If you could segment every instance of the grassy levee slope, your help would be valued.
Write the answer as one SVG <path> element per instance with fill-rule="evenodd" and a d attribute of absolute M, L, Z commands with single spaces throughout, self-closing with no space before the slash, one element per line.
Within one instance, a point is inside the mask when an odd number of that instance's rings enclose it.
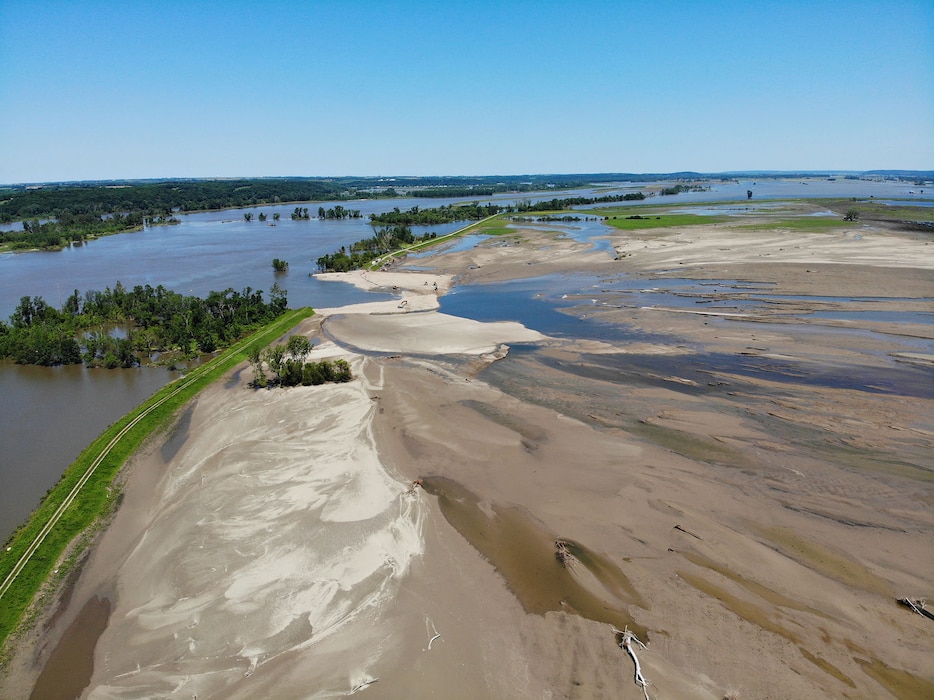
<path fill-rule="evenodd" d="M 150 435 L 166 426 L 177 411 L 203 389 L 245 359 L 251 346 L 265 347 L 313 313 L 312 308 L 290 310 L 270 324 L 250 335 L 208 362 L 162 388 L 145 402 L 111 426 L 79 455 L 29 518 L 6 542 L 0 555 L 0 650 L 19 625 L 37 592 L 52 573 L 70 544 L 113 509 L 118 495 L 113 487 L 113 480 L 127 460 Z"/>

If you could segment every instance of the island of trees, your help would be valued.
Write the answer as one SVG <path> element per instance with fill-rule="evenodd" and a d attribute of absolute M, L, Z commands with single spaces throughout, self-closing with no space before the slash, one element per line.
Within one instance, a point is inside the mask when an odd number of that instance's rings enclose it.
<path fill-rule="evenodd" d="M 278 344 L 262 350 L 257 345 L 251 348 L 248 355 L 254 377 L 252 384 L 253 388 L 320 385 L 329 382 L 343 383 L 352 380 L 352 373 L 348 362 L 344 359 L 313 361 L 304 361 L 312 348 L 312 344 L 306 336 L 296 334 L 289 337 L 287 344 Z M 267 368 L 275 375 L 271 379 L 265 372 Z"/>
<path fill-rule="evenodd" d="M 408 226 L 402 225 L 396 225 L 380 228 L 372 237 L 358 241 L 351 245 L 349 250 L 344 246 L 334 253 L 319 257 L 316 262 L 319 270 L 326 272 L 343 272 L 364 267 L 377 258 L 405 246 L 434 239 L 437 235 L 432 232 L 416 237 Z"/>
<path fill-rule="evenodd" d="M 270 322 L 286 311 L 287 293 L 274 284 L 268 302 L 263 301 L 263 292 L 247 288 L 240 292 L 229 289 L 222 292 L 212 292 L 205 298 L 182 295 L 162 287 L 136 286 L 130 291 L 118 282 L 114 287 L 82 294 L 76 289 L 59 310 L 38 297 L 23 296 L 7 324 L 0 321 L 0 357 L 13 359 L 16 363 L 48 366 L 83 362 L 90 367 L 131 367 L 158 354 L 161 362 L 169 363 L 178 358 L 188 358 L 226 347 L 255 329 Z"/>

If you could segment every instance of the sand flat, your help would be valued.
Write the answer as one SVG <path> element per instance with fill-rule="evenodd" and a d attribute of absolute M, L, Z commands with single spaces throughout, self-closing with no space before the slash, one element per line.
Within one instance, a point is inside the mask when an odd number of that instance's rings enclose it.
<path fill-rule="evenodd" d="M 629 623 L 650 645 L 638 653 L 652 698 L 795 697 L 928 698 L 932 691 L 930 622 L 897 606 L 896 596 L 929 596 L 934 564 L 926 545 L 934 533 L 930 391 L 898 384 L 899 356 L 930 355 L 913 339 L 881 329 L 867 334 L 773 321 L 766 312 L 740 318 L 606 306 L 601 320 L 632 325 L 672 341 L 617 343 L 545 338 L 516 324 L 463 323 L 432 310 L 455 274 L 462 283 L 583 269 L 601 274 L 663 275 L 675 265 L 679 275 L 770 282 L 789 293 L 815 296 L 856 290 L 898 298 L 930 296 L 933 264 L 923 236 L 865 230 L 813 235 L 791 231 L 756 233 L 758 248 L 750 249 L 749 233 L 728 226 L 611 234 L 620 257 L 586 251 L 588 246 L 531 228 L 472 250 L 434 256 L 435 276 L 400 269 L 354 283 L 398 290 L 400 299 L 377 306 L 329 310 L 300 330 L 329 339 L 315 353 L 349 357 L 358 378 L 348 386 L 269 392 L 211 387 L 192 409 L 190 426 L 165 464 L 157 452 L 139 460 L 130 474 L 127 500 L 88 563 L 46 646 L 21 654 L 20 688 L 42 666 L 54 641 L 92 596 L 105 596 L 115 607 L 94 652 L 94 672 L 84 697 L 113 697 L 143 687 L 200 697 L 321 697 L 357 693 L 374 697 L 504 698 L 515 697 L 642 698 L 629 657 L 618 647 L 612 627 Z M 769 363 L 761 373 L 708 369 L 704 359 L 711 353 Z M 533 341 L 540 350 L 511 357 L 503 345 Z M 905 371 L 926 372 L 926 364 L 910 364 Z"/>

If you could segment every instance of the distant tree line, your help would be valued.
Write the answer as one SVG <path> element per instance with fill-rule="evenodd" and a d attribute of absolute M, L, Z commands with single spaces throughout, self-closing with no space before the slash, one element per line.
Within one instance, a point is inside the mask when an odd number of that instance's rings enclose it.
<path fill-rule="evenodd" d="M 646 195 L 640 191 L 618 195 L 608 195 L 596 197 L 583 197 L 555 198 L 546 201 L 532 202 L 525 200 L 518 203 L 515 210 L 519 212 L 550 211 L 558 211 L 571 207 L 607 203 L 615 203 L 629 201 L 640 201 L 645 199 Z"/>
<path fill-rule="evenodd" d="M 286 344 L 280 344 L 261 350 L 258 346 L 251 348 L 248 354 L 254 377 L 252 384 L 255 388 L 275 386 L 318 385 L 331 382 L 342 383 L 352 380 L 352 373 L 348 362 L 342 359 L 305 362 L 305 359 L 313 346 L 306 336 L 292 335 Z M 274 377 L 270 378 L 266 376 L 266 367 L 273 372 Z"/>
<path fill-rule="evenodd" d="M 490 204 L 482 205 L 475 203 L 452 205 L 442 205 L 441 207 L 425 209 L 415 206 L 406 211 L 402 211 L 396 206 L 392 211 L 370 215 L 370 220 L 372 224 L 400 226 L 425 225 L 434 225 L 469 220 L 479 220 L 506 211 L 511 211 L 513 207 Z"/>
<path fill-rule="evenodd" d="M 341 272 L 361 268 L 377 258 L 404 246 L 436 238 L 437 234 L 432 232 L 416 237 L 408 226 L 396 225 L 379 229 L 374 236 L 354 243 L 349 250 L 343 246 L 335 253 L 318 257 L 317 264 L 319 270 L 327 272 Z"/>
<path fill-rule="evenodd" d="M 709 186 L 693 185 L 677 184 L 677 185 L 666 187 L 660 190 L 660 195 L 667 196 L 676 195 L 682 192 L 703 192 L 711 190 Z M 751 191 L 749 195 L 751 198 Z"/>
<path fill-rule="evenodd" d="M 520 192 L 538 189 L 583 187 L 600 182 L 659 178 L 655 176 L 639 176 L 619 174 L 583 174 L 579 175 L 536 175 L 469 177 L 403 177 L 387 180 L 380 178 L 274 178 L 188 179 L 149 181 L 107 181 L 76 183 L 57 183 L 38 186 L 19 185 L 0 188 L 0 224 L 25 220 L 59 218 L 63 213 L 100 215 L 135 212 L 155 216 L 177 212 L 213 210 L 289 202 L 334 201 L 397 196 L 400 188 L 412 188 L 411 195 L 421 197 L 485 196 L 499 192 Z M 696 173 L 680 173 L 667 176 L 674 177 L 702 176 Z"/>
<path fill-rule="evenodd" d="M 722 178 L 723 174 L 683 171 L 671 173 L 598 173 L 457 177 L 449 176 L 380 178 L 376 177 L 192 179 L 106 181 L 36 185 L 19 185 L 0 187 L 0 224 L 24 220 L 58 218 L 63 212 L 104 214 L 142 212 L 146 215 L 158 215 L 164 212 L 213 210 L 290 202 L 342 200 L 394 197 L 403 189 L 412 197 L 441 197 L 486 196 L 501 192 L 525 192 L 547 189 L 567 189 L 593 186 L 597 183 L 680 181 L 686 183 Z M 863 177 L 899 178 L 920 182 L 934 178 L 933 171 L 867 171 L 859 174 Z M 759 179 L 794 177 L 814 177 L 816 173 L 750 173 Z M 731 173 L 735 177 L 744 173 Z"/>
<path fill-rule="evenodd" d="M 56 218 L 67 212 L 74 213 L 108 214 L 133 212 L 152 213 L 215 210 L 288 202 L 375 198 L 379 192 L 361 192 L 337 180 L 302 178 L 261 178 L 224 180 L 176 180 L 105 185 L 91 183 L 54 185 L 37 188 L 14 188 L 2 193 L 0 204 L 0 223 L 35 218 Z"/>
<path fill-rule="evenodd" d="M 228 346 L 255 328 L 270 322 L 287 309 L 286 292 L 274 284 L 268 303 L 263 301 L 263 293 L 247 287 L 241 293 L 229 288 L 223 292 L 212 291 L 205 299 L 178 294 L 163 287 L 137 286 L 128 291 L 119 281 L 114 288 L 80 294 L 78 290 L 68 297 L 61 309 L 55 309 L 39 297 L 23 296 L 7 323 L 0 322 L 0 357 L 13 359 L 16 363 L 48 366 L 83 362 L 92 367 L 130 367 L 140 363 L 139 355 L 151 356 L 155 353 L 167 353 L 189 357 Z"/>
<path fill-rule="evenodd" d="M 413 190 L 407 193 L 412 197 L 421 198 L 434 198 L 491 196 L 498 193 L 528 192 L 533 190 L 531 183 L 498 183 L 493 185 L 449 185 Z"/>
<path fill-rule="evenodd" d="M 49 221 L 41 221 L 37 219 L 23 221 L 23 231 L 0 231 L 0 244 L 5 244 L 12 249 L 57 249 L 75 242 L 80 242 L 99 236 L 139 229 L 146 225 L 175 224 L 180 222 L 169 213 L 147 216 L 140 212 L 120 213 L 105 216 L 90 213 L 74 214 L 66 212 L 56 219 Z"/>

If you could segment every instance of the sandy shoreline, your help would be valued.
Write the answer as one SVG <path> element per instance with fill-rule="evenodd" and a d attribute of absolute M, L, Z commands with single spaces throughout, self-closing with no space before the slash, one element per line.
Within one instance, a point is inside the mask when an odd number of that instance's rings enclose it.
<path fill-rule="evenodd" d="M 859 295 L 891 298 L 892 309 L 930 297 L 934 257 L 923 237 L 861 228 L 832 235 L 757 231 L 754 243 L 730 227 L 704 226 L 677 231 L 610 234 L 617 259 L 565 238 L 529 230 L 472 250 L 435 256 L 433 272 L 352 273 L 336 280 L 399 293 L 393 301 L 322 310 L 299 330 L 318 340 L 317 357 L 347 357 L 357 378 L 351 385 L 257 392 L 220 383 L 202 394 L 173 439 L 137 459 L 128 478 L 125 503 L 87 562 L 63 614 L 20 649 L 0 687 L 0 696 L 25 697 L 61 636 L 92 598 L 107 599 L 113 607 L 94 651 L 94 671 L 83 697 L 332 697 L 356 692 L 373 697 L 509 698 L 514 697 L 641 698 L 631 663 L 611 630 L 627 624 L 651 645 L 639 655 L 652 698 L 927 697 L 933 687 L 930 622 L 897 606 L 895 596 L 929 594 L 934 574 L 931 469 L 934 403 L 926 391 L 910 397 L 838 385 L 823 378 L 850 373 L 889 376 L 895 355 L 915 355 L 909 370 L 925 372 L 930 325 L 900 336 L 887 327 L 860 336 L 847 327 L 793 325 L 786 320 L 815 300 L 743 315 L 634 307 L 606 292 L 588 313 L 681 342 L 619 342 L 548 338 L 514 323 L 476 323 L 438 313 L 436 299 L 454 284 L 581 270 L 663 279 L 667 275 L 771 282 L 789 296 Z M 706 365 L 710 352 L 805 367 L 809 380 L 784 383 L 771 374 L 744 375 Z M 537 351 L 511 356 L 509 344 L 535 343 Z M 568 544 L 563 562 L 555 557 L 555 539 Z"/>

